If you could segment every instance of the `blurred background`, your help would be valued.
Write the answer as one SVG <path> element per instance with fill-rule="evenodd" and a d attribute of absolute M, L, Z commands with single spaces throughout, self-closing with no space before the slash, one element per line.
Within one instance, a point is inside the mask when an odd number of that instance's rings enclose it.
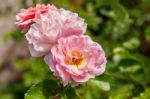
<path fill-rule="evenodd" d="M 59 8 L 64 8 L 80 14 L 78 15 L 85 19 L 85 20 L 88 25 L 86 34 L 91 36 L 93 40 L 97 42 L 102 45 L 105 51 L 108 60 L 106 72 L 101 76 L 97 77 L 101 82 L 100 90 L 95 87 L 91 86 L 90 87 L 92 91 L 88 92 L 88 99 L 150 99 L 150 0 L 0 0 L 0 64 L 0 99 L 24 99 L 24 95 L 30 86 L 48 77 L 50 77 L 51 73 L 46 65 L 41 58 L 32 58 L 29 53 L 27 42 L 25 39 L 24 34 L 20 33 L 20 30 L 14 25 L 15 19 L 15 15 L 19 12 L 21 8 L 27 8 L 31 6 L 35 6 L 36 3 L 51 4 L 55 4 Z"/>

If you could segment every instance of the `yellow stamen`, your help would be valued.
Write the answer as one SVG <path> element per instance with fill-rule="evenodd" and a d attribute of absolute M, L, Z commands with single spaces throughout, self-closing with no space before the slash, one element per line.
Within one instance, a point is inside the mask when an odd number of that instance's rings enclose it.
<path fill-rule="evenodd" d="M 75 65 L 78 69 L 79 66 L 79 64 L 80 66 L 83 60 L 83 55 L 80 53 L 76 51 L 72 51 L 71 54 L 72 57 L 71 60 L 69 60 L 65 59 L 65 62 L 70 65 Z"/>

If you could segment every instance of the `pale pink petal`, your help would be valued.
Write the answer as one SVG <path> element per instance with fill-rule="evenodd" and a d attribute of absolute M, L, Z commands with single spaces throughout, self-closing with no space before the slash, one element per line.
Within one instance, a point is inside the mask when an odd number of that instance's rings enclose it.
<path fill-rule="evenodd" d="M 47 53 L 40 52 L 35 50 L 33 46 L 31 45 L 29 45 L 29 50 L 31 54 L 31 56 L 35 57 L 39 57 L 44 55 L 45 54 Z"/>

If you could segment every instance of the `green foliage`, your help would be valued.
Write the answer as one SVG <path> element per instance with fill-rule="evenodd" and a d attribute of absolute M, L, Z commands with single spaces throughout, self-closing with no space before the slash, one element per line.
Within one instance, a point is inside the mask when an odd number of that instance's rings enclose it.
<path fill-rule="evenodd" d="M 104 91 L 109 91 L 110 90 L 110 86 L 108 82 L 101 81 L 97 80 L 91 80 L 87 83 L 91 84 L 88 86 L 93 86 L 91 87 L 100 89 Z"/>
<path fill-rule="evenodd" d="M 127 84 L 129 85 L 119 85 L 115 87 L 115 89 L 112 88 L 111 92 L 110 93 L 109 99 L 127 99 L 131 97 L 132 93 L 133 85 Z"/>
<path fill-rule="evenodd" d="M 60 85 L 55 81 L 53 80 L 45 80 L 41 82 L 32 86 L 27 92 L 25 95 L 25 99 L 50 99 L 58 94 Z"/>
<path fill-rule="evenodd" d="M 18 60 L 13 63 L 16 65 L 16 71 L 26 71 L 24 75 L 23 74 L 23 78 L 24 82 L 23 82 L 25 86 L 31 86 L 33 84 L 37 83 L 42 80 L 49 78 L 54 80 L 58 80 L 52 75 L 52 73 L 49 69 L 49 68 L 44 62 L 42 58 L 29 58 L 31 59 L 28 59 Z"/>
<path fill-rule="evenodd" d="M 146 89 L 146 91 L 140 94 L 140 99 L 149 99 L 150 97 L 150 89 Z"/>
<path fill-rule="evenodd" d="M 87 89 L 84 90 L 87 90 L 86 97 L 86 99 L 96 99 L 103 98 L 101 99 L 106 98 L 106 93 L 107 95 L 106 91 L 107 93 L 110 89 L 110 84 L 107 82 L 102 81 L 98 80 L 91 80 L 87 82 Z"/>
<path fill-rule="evenodd" d="M 68 85 L 64 87 L 64 86 L 57 81 L 56 81 L 52 79 L 46 79 L 48 80 L 44 80 L 34 85 L 29 89 L 25 95 L 25 99 L 49 99 L 61 97 L 63 99 L 78 99 L 78 96 L 77 96 L 74 88 Z"/>

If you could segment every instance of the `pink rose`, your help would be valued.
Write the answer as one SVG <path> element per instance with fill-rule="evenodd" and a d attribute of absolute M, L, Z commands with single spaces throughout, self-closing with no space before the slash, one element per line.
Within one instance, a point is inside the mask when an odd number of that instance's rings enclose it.
<path fill-rule="evenodd" d="M 63 37 L 58 40 L 56 45 L 52 47 L 51 51 L 52 52 L 45 56 L 45 61 L 49 66 L 54 75 L 60 79 L 64 85 L 71 83 L 77 85 L 81 83 L 89 80 L 89 79 L 102 74 L 105 70 L 106 64 L 106 59 L 105 54 L 102 48 L 98 43 L 94 42 L 87 36 L 77 36 L 73 35 L 66 38 L 63 38 Z"/>
<path fill-rule="evenodd" d="M 69 34 L 70 36 L 71 32 L 73 34 L 81 34 L 82 32 L 82 34 L 86 32 L 86 30 L 87 24 L 85 24 L 84 19 L 80 18 L 77 13 L 74 13 L 68 10 L 66 10 L 62 8 L 58 10 L 60 11 L 59 12 L 61 16 L 61 20 L 63 21 L 63 29 L 62 27 L 63 34 L 64 36 Z"/>
<path fill-rule="evenodd" d="M 63 9 L 59 9 L 57 10 L 53 10 L 49 11 L 45 14 L 43 14 L 37 13 L 35 16 L 35 23 L 32 24 L 29 30 L 26 34 L 26 37 L 29 43 L 29 47 L 31 55 L 36 57 L 45 55 L 50 52 L 52 46 L 55 45 L 56 41 L 61 37 L 67 37 L 73 35 L 81 35 L 85 32 L 86 28 L 86 24 L 85 24 L 83 19 L 82 19 L 76 14 L 69 11 L 67 11 Z"/>
<path fill-rule="evenodd" d="M 46 5 L 48 6 L 37 4 L 35 8 L 29 7 L 31 8 L 25 9 L 21 9 L 21 12 L 16 15 L 16 19 L 19 21 L 15 23 L 18 27 L 24 31 L 27 30 L 34 21 L 35 15 L 37 13 L 45 13 L 49 10 L 54 10 L 57 8 L 55 6 L 51 5 Z"/>

